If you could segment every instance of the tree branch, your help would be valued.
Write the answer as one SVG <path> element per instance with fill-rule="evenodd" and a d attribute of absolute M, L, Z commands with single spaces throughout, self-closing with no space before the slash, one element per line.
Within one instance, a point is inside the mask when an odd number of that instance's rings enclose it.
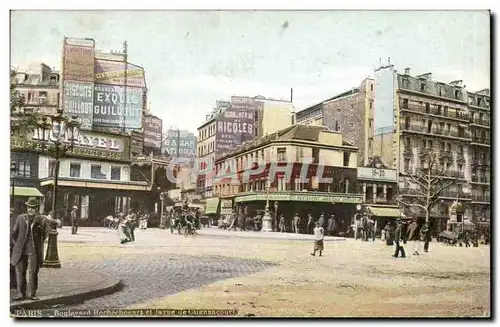
<path fill-rule="evenodd" d="M 413 203 L 406 203 L 396 198 L 396 201 L 402 205 L 402 206 L 411 207 L 419 207 L 425 210 L 427 209 L 422 205 Z"/>
<path fill-rule="evenodd" d="M 423 190 L 427 189 L 427 186 L 417 179 L 414 175 L 410 174 L 409 175 L 409 176 L 412 180 L 413 181 L 417 184 L 422 188 L 422 193 L 423 191 Z M 421 175 L 420 177 L 422 179 L 423 179 Z"/>
<path fill-rule="evenodd" d="M 437 197 L 435 196 L 439 196 L 439 195 L 443 190 L 447 188 L 453 184 L 453 181 L 451 181 L 447 183 L 443 186 L 438 189 L 431 197 L 432 198 Z"/>

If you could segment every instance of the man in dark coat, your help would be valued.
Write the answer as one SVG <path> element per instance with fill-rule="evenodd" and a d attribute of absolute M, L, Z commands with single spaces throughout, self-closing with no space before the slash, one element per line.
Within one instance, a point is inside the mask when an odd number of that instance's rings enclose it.
<path fill-rule="evenodd" d="M 320 227 L 324 228 L 325 224 L 325 220 L 323 212 L 320 216 L 319 221 L 318 219 L 319 226 L 320 224 Z"/>
<path fill-rule="evenodd" d="M 307 232 L 308 234 L 312 234 L 314 225 L 314 223 L 313 219 L 312 214 L 308 214 L 307 228 Z"/>
<path fill-rule="evenodd" d="M 400 218 L 399 217 L 396 221 L 396 226 L 394 242 L 395 242 L 395 253 L 393 257 L 397 258 L 399 257 L 399 253 L 401 253 L 401 258 L 405 258 L 405 253 L 402 243 L 401 245 L 402 237 L 402 222 Z"/>
<path fill-rule="evenodd" d="M 36 198 L 30 197 L 26 203 L 27 209 L 27 213 L 18 216 L 14 224 L 11 236 L 11 240 L 13 243 L 13 249 L 11 257 L 11 264 L 15 267 L 17 283 L 18 297 L 13 300 L 20 300 L 28 298 L 32 300 L 37 300 L 36 296 L 36 292 L 38 288 L 38 272 L 43 263 L 43 252 L 44 240 L 48 237 L 49 227 L 49 220 L 38 214 L 39 203 Z"/>
<path fill-rule="evenodd" d="M 428 252 L 429 244 L 431 240 L 431 231 L 430 227 L 428 223 L 427 224 L 426 222 L 421 231 L 421 235 L 424 242 L 424 252 Z"/>

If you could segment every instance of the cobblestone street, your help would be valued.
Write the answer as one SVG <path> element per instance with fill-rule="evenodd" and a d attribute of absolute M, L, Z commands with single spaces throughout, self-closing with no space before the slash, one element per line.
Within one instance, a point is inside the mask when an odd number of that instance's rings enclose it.
<path fill-rule="evenodd" d="M 309 256 L 313 244 L 303 241 L 233 238 L 213 238 L 201 235 L 195 238 L 181 236 L 155 229 L 136 231 L 136 243 L 120 245 L 115 230 L 82 228 L 77 235 L 69 235 L 69 230 L 61 229 L 59 253 L 63 266 L 103 272 L 121 278 L 126 285 L 122 291 L 77 305 L 71 308 L 87 308 L 92 307 L 238 309 L 239 315 L 276 316 L 482 316 L 489 314 L 489 246 L 466 248 L 446 246 L 432 242 L 429 253 L 398 259 L 390 258 L 394 247 L 388 247 L 379 240 L 375 242 L 363 242 L 350 239 L 340 242 L 325 242 L 325 257 Z M 411 254 L 411 245 L 407 244 L 405 249 Z"/>

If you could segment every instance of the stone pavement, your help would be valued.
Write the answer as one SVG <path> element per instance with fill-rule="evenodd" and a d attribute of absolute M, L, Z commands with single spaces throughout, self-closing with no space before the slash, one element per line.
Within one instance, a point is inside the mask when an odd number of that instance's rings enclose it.
<path fill-rule="evenodd" d="M 64 266 L 61 268 L 41 268 L 39 275 L 39 286 L 37 294 L 40 300 L 33 301 L 29 300 L 21 301 L 11 301 L 11 310 L 21 308 L 41 308 L 84 301 L 84 300 L 112 293 L 118 291 L 122 286 L 119 278 L 104 274 L 94 269 L 83 270 L 76 265 L 69 265 L 68 267 Z M 10 293 L 11 299 L 17 297 L 17 291 L 11 288 Z"/>

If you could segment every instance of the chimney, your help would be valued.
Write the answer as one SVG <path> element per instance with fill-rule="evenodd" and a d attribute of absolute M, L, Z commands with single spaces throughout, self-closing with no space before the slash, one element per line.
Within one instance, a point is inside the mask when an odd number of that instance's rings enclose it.
<path fill-rule="evenodd" d="M 408 67 L 404 69 L 404 74 L 406 75 L 410 75 L 410 67 Z"/>
<path fill-rule="evenodd" d="M 293 102 L 293 88 L 291 88 L 290 93 L 291 91 L 290 96 L 290 102 L 294 103 Z"/>

